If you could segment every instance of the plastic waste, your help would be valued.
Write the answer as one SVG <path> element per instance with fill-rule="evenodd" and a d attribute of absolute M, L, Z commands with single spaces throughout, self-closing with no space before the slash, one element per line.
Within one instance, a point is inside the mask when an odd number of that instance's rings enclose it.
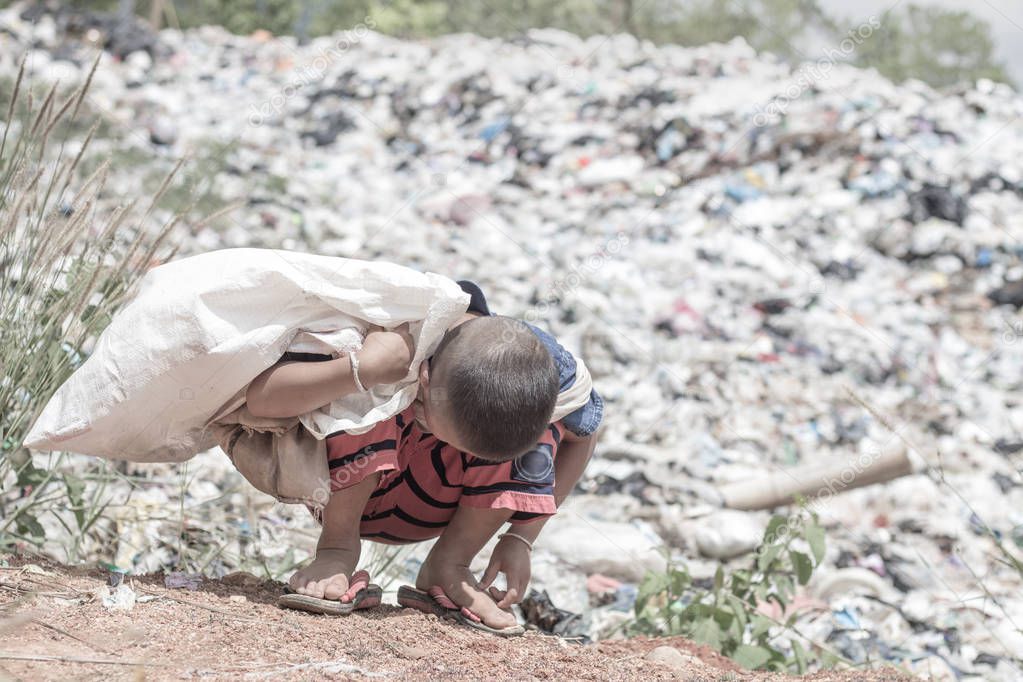
<path fill-rule="evenodd" d="M 198 589 L 202 582 L 202 576 L 198 574 L 191 574 L 180 572 L 171 572 L 166 575 L 164 579 L 165 586 L 169 589 L 185 589 L 193 591 Z"/>
<path fill-rule="evenodd" d="M 174 235 L 182 256 L 233 246 L 259 246 L 383 260 L 478 281 L 495 311 L 544 326 L 587 362 L 606 407 L 599 444 L 582 483 L 537 541 L 533 577 L 557 605 L 592 616 L 589 632 L 611 634 L 627 619 L 631 588 L 649 571 L 665 571 L 664 550 L 706 585 L 719 567 L 747 567 L 754 534 L 738 533 L 744 513 L 716 526 L 722 488 L 770 480 L 793 468 L 840 461 L 844 467 L 802 492 L 826 529 L 828 552 L 818 574 L 829 608 L 799 613 L 800 624 L 854 660 L 904 662 L 919 672 L 956 670 L 979 679 L 1023 679 L 1004 614 L 983 597 L 989 591 L 1017 623 L 1023 622 L 1023 580 L 1000 563 L 987 527 L 1011 551 L 1019 551 L 1023 488 L 1018 472 L 1023 445 L 1019 309 L 1023 306 L 1023 136 L 1020 94 L 988 80 L 939 91 L 915 81 L 895 85 L 873 72 L 838 63 L 783 110 L 760 116 L 793 81 L 794 67 L 737 41 L 694 48 L 643 43 L 625 35 L 584 39 L 551 30 L 528 32 L 512 42 L 459 34 L 422 43 L 366 33 L 319 37 L 304 45 L 270 35 L 234 36 L 217 27 L 126 34 L 83 11 L 34 2 L 0 10 L 0 30 L 9 48 L 0 59 L 0 77 L 12 83 L 23 51 L 36 87 L 82 82 L 98 44 L 107 46 L 85 107 L 100 107 L 118 135 L 98 138 L 97 159 L 130 149 L 129 162 L 112 164 L 99 213 L 153 191 L 144 181 L 165 171 L 170 157 L 193 152 L 183 176 L 215 207 L 240 206 L 209 225 L 186 219 Z M 209 510 L 204 531 L 229 548 L 208 567 L 213 574 L 234 571 L 231 555 L 294 563 L 292 527 L 315 531 L 304 510 L 255 502 L 238 492 L 239 484 L 220 452 L 199 455 L 202 476 L 185 493 L 189 507 Z M 131 470 L 154 479 L 109 516 L 118 528 L 115 562 L 137 574 L 173 566 L 177 558 L 162 539 L 176 530 L 157 519 L 179 494 L 156 479 L 178 480 L 168 467 Z M 903 438 L 924 461 L 921 473 L 853 489 L 847 482 Z M 596 572 L 623 582 L 591 603 L 586 580 Z M 854 613 L 860 629 L 837 626 L 833 612 Z M 795 503 L 773 509 L 786 517 L 801 512 Z M 59 553 L 60 527 L 46 532 Z M 402 563 L 414 579 L 417 559 Z M 171 217 L 156 214 L 145 230 Z M 260 519 L 243 528 L 234 518 Z"/>
<path fill-rule="evenodd" d="M 519 605 L 527 623 L 544 632 L 568 638 L 577 638 L 583 642 L 588 641 L 587 631 L 588 627 L 587 619 L 583 615 L 569 612 L 558 608 L 553 604 L 546 591 L 531 590 Z"/>

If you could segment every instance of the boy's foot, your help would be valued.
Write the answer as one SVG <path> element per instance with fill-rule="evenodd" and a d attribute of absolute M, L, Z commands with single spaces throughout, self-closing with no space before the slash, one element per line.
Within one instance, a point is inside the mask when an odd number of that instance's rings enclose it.
<path fill-rule="evenodd" d="M 517 620 L 512 612 L 501 609 L 490 595 L 479 588 L 479 583 L 467 567 L 450 565 L 432 566 L 428 563 L 424 563 L 417 578 L 416 588 L 422 592 L 428 592 L 431 588 L 440 587 L 445 595 L 457 606 L 466 608 L 481 619 L 483 624 L 493 629 L 500 630 L 517 626 Z"/>
<path fill-rule="evenodd" d="M 503 627 L 492 627 L 483 622 L 480 616 L 466 607 L 460 607 L 450 600 L 441 587 L 435 586 L 424 592 L 406 585 L 399 588 L 397 598 L 399 605 L 418 610 L 445 618 L 451 618 L 468 626 L 497 636 L 518 636 L 525 632 L 524 628 L 516 623 Z"/>
<path fill-rule="evenodd" d="M 289 585 L 296 593 L 322 599 L 335 600 L 342 600 L 349 588 L 350 577 L 358 559 L 357 553 L 344 549 L 318 549 L 315 560 L 295 573 L 289 580 Z"/>
<path fill-rule="evenodd" d="M 352 575 L 347 593 L 338 600 L 319 598 L 289 591 L 279 597 L 277 606 L 284 608 L 301 610 L 319 614 L 339 616 L 348 615 L 354 611 L 373 608 L 381 603 L 382 591 L 378 585 L 371 584 L 368 572 L 364 570 L 359 570 Z"/>

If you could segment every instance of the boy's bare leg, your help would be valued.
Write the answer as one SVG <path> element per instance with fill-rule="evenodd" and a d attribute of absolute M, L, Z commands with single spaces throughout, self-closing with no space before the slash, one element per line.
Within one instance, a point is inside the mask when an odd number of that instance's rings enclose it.
<path fill-rule="evenodd" d="M 332 493 L 323 513 L 323 528 L 317 546 L 316 557 L 310 564 L 296 572 L 288 582 L 297 593 L 323 599 L 340 599 L 348 590 L 350 577 L 358 562 L 361 551 L 359 529 L 362 513 L 371 494 L 376 487 L 381 473 L 375 473 L 353 486 Z"/>
<path fill-rule="evenodd" d="M 494 534 L 511 517 L 512 510 L 459 507 L 422 566 L 416 581 L 417 588 L 424 591 L 433 586 L 440 586 L 454 603 L 468 608 L 480 616 L 484 624 L 496 628 L 513 626 L 517 623 L 513 614 L 498 607 L 493 598 L 482 590 L 469 568 L 472 559 Z"/>

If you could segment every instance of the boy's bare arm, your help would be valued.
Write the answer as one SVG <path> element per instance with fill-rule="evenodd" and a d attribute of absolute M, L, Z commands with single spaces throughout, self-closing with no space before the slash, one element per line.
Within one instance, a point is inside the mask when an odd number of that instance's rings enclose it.
<path fill-rule="evenodd" d="M 513 538 L 500 541 L 481 583 L 469 571 L 469 564 L 483 546 L 512 515 L 512 510 L 460 507 L 434 547 L 420 572 L 417 587 L 424 589 L 439 584 L 456 604 L 467 607 L 481 616 L 484 622 L 493 627 L 503 627 L 515 624 L 515 618 L 506 610 L 522 599 L 530 576 L 530 558 L 524 544 Z M 581 437 L 566 431 L 555 459 L 555 497 L 559 506 L 571 492 L 584 471 L 596 444 L 596 435 Z M 513 531 L 531 541 L 536 539 L 547 518 L 530 523 L 513 525 Z M 492 596 L 485 591 L 497 574 L 502 569 L 508 577 L 509 589 L 503 594 L 496 591 Z M 495 605 L 494 596 L 500 599 Z"/>
<path fill-rule="evenodd" d="M 249 411 L 255 416 L 276 418 L 297 416 L 314 410 L 343 396 L 357 392 L 350 359 L 345 355 L 336 359 L 318 362 L 280 362 L 264 371 L 251 382 L 246 392 L 246 401 Z M 367 334 L 362 347 L 357 353 L 360 380 L 367 389 L 380 384 L 395 383 L 406 376 L 414 353 L 411 337 L 406 323 L 392 331 L 375 330 Z"/>
<path fill-rule="evenodd" d="M 507 608 L 523 599 L 531 577 L 531 557 L 527 546 L 517 539 L 509 537 L 501 540 L 495 548 L 481 583 L 498 601 L 499 608 Z M 555 458 L 555 498 L 559 507 L 575 487 L 589 461 L 596 443 L 596 435 L 578 436 L 566 430 Z M 511 531 L 533 543 L 550 517 L 544 517 L 535 521 L 519 524 L 512 524 Z M 507 590 L 502 592 L 490 587 L 500 572 L 504 572 L 507 579 Z"/>
<path fill-rule="evenodd" d="M 555 458 L 555 485 L 554 496 L 559 507 L 576 486 L 592 455 L 596 444 L 596 434 L 585 436 L 578 436 L 566 430 Z M 530 523 L 513 525 L 513 531 L 531 541 L 535 540 L 546 523 L 551 517 L 547 516 Z"/>
<path fill-rule="evenodd" d="M 250 383 L 246 393 L 247 407 L 253 415 L 273 418 L 297 416 L 311 411 L 336 399 L 357 391 L 348 356 L 343 356 L 333 360 L 318 362 L 280 362 L 266 370 Z"/>

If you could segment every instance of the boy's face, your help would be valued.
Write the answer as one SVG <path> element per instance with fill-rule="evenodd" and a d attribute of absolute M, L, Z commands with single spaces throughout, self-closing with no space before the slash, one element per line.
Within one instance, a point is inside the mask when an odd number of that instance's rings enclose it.
<path fill-rule="evenodd" d="M 438 383 L 431 384 L 430 361 L 423 363 L 420 369 L 419 391 L 416 399 L 413 404 L 414 413 L 420 428 L 431 433 L 439 439 L 468 454 L 473 454 L 460 444 L 460 437 L 454 423 L 448 414 L 446 395 L 443 386 Z"/>

